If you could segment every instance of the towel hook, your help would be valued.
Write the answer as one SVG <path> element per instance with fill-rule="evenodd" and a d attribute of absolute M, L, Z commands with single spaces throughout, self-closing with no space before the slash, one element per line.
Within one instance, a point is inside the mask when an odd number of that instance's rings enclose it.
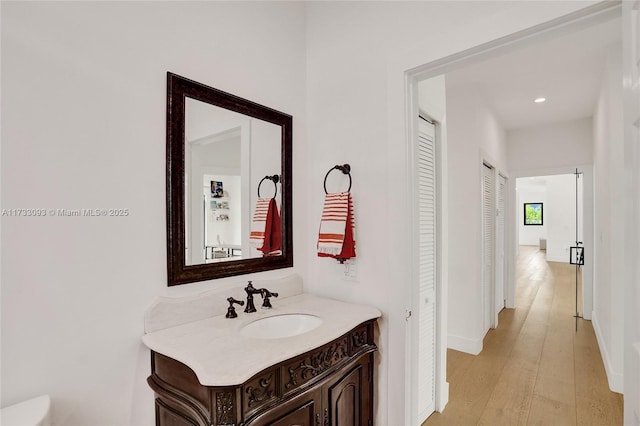
<path fill-rule="evenodd" d="M 324 188 L 325 194 L 329 194 L 328 193 L 326 186 L 326 181 L 329 174 L 334 170 L 339 170 L 344 174 L 348 175 L 349 177 L 349 187 L 347 191 L 349 193 L 352 185 L 352 179 L 350 173 L 351 168 L 349 164 L 345 164 L 343 165 L 337 165 L 330 169 L 326 174 L 324 180 Z"/>
<path fill-rule="evenodd" d="M 277 195 L 277 184 L 280 180 L 280 179 L 279 175 L 274 175 L 270 176 L 266 176 L 260 180 L 258 187 L 258 198 L 260 198 L 260 187 L 263 181 L 266 180 L 271 180 L 274 184 L 275 189 L 275 193 L 273 197 L 274 199 Z"/>

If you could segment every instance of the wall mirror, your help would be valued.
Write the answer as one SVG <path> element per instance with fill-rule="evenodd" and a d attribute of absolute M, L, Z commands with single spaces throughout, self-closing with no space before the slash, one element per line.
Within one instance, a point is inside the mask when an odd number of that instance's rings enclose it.
<path fill-rule="evenodd" d="M 167 77 L 167 230 L 168 284 L 173 285 L 257 272 L 293 266 L 292 227 L 292 116 L 168 72 Z M 265 206 L 265 215 L 253 215 Z"/>

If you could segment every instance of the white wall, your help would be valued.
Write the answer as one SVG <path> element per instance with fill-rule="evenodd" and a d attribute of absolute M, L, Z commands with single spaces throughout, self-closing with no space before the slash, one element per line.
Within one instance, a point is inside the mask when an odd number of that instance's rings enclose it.
<path fill-rule="evenodd" d="M 230 2 L 85 2 L 63 3 L 2 2 L 2 208 L 129 208 L 128 217 L 86 217 L 2 218 L 2 406 L 44 393 L 52 394 L 54 422 L 59 425 L 154 425 L 153 394 L 145 381 L 150 371 L 149 351 L 141 344 L 144 311 L 157 296 L 184 294 L 220 286 L 243 285 L 250 275 L 177 287 L 167 288 L 165 232 L 165 138 L 166 72 L 170 71 L 291 114 L 294 118 L 294 239 L 296 272 L 305 273 L 307 250 L 304 173 L 305 169 L 305 55 L 304 4 L 287 2 L 252 3 Z M 291 271 L 278 270 L 258 275 L 263 278 L 282 276 Z"/>
<path fill-rule="evenodd" d="M 569 263 L 570 246 L 575 246 L 576 236 L 576 180 L 575 175 L 565 175 L 546 176 L 547 196 L 547 203 L 544 207 L 544 212 L 547 229 L 547 248 L 546 257 L 548 261 Z M 582 216 L 582 179 L 579 179 L 577 192 L 578 202 L 578 242 L 583 240 L 582 227 L 583 223 Z"/>
<path fill-rule="evenodd" d="M 632 53 L 634 47 L 639 47 L 640 31 L 637 20 L 639 16 L 634 9 L 635 4 L 631 2 L 623 2 L 623 50 L 624 143 L 626 188 L 627 198 L 625 202 L 625 284 L 624 324 L 625 344 L 624 367 L 624 424 L 632 424 L 640 419 L 640 285 L 640 263 L 636 260 L 640 258 L 640 228 L 638 221 L 640 214 L 640 131 L 635 124 L 640 116 L 640 85 L 632 83 L 640 78 L 637 62 L 640 52 Z"/>
<path fill-rule="evenodd" d="M 545 168 L 553 168 L 589 164 L 593 164 L 593 137 L 592 120 L 588 118 L 549 124 L 530 128 L 514 129 L 507 132 L 508 142 L 508 158 L 510 170 L 517 171 Z"/>
<path fill-rule="evenodd" d="M 502 173 L 507 172 L 505 133 L 489 108 L 484 102 L 481 95 L 472 86 L 447 88 L 447 127 L 448 161 L 449 241 L 450 255 L 448 269 L 449 283 L 448 344 L 450 348 L 477 354 L 481 351 L 485 331 L 483 327 L 483 304 L 477 302 L 482 300 L 482 258 L 481 185 L 482 161 L 485 160 Z"/>
<path fill-rule="evenodd" d="M 624 211 L 625 200 L 624 189 L 624 159 L 622 101 L 622 79 L 621 48 L 619 44 L 611 47 L 604 75 L 599 99 L 593 122 L 594 144 L 595 218 L 595 236 L 597 243 L 595 257 L 595 265 L 593 322 L 608 378 L 610 389 L 622 393 L 624 317 L 624 255 Z"/>
<path fill-rule="evenodd" d="M 546 184 L 536 185 L 527 185 L 525 179 L 521 178 L 516 181 L 516 188 L 518 200 L 516 207 L 517 212 L 518 240 L 519 245 L 533 245 L 538 246 L 541 238 L 547 239 L 547 223 L 546 219 L 547 209 L 547 191 Z M 536 203 L 543 202 L 543 225 L 527 226 L 524 225 L 524 203 Z"/>
<path fill-rule="evenodd" d="M 517 178 L 517 191 L 519 200 L 516 207 L 519 212 L 518 216 L 519 240 L 519 245 L 533 245 L 538 246 L 540 238 L 546 239 L 546 261 L 569 263 L 569 247 L 575 246 L 576 236 L 576 184 L 575 175 L 564 174 L 532 178 Z M 534 202 L 543 202 L 543 226 L 525 226 L 523 204 Z M 578 241 L 583 241 L 583 203 L 582 178 L 578 183 Z"/>
<path fill-rule="evenodd" d="M 441 129 L 446 131 L 445 120 L 446 122 L 446 80 L 445 75 L 441 75 L 420 82 L 418 86 L 418 103 L 420 110 L 441 124 L 443 129 Z"/>

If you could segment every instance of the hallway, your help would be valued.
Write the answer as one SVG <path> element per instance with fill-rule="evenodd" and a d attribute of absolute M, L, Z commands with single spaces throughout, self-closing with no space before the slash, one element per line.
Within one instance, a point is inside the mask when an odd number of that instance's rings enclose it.
<path fill-rule="evenodd" d="M 504 309 L 500 314 L 498 328 L 489 331 L 484 340 L 483 351 L 477 356 L 448 349 L 447 381 L 450 385 L 450 400 L 443 414 L 433 413 L 422 426 L 445 425 L 603 425 L 623 425 L 623 396 L 610 391 L 591 321 L 579 320 L 577 334 L 573 317 L 575 298 L 575 270 L 573 265 L 545 261 L 545 252 L 533 246 L 521 246 L 516 272 L 517 288 L 516 309 Z"/>

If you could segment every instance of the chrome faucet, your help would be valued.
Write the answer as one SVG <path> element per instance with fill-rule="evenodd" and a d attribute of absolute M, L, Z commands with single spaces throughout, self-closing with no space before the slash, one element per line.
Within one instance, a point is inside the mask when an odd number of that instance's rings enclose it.
<path fill-rule="evenodd" d="M 247 294 L 247 304 L 244 310 L 245 313 L 249 313 L 256 312 L 256 309 L 253 300 L 253 295 L 261 293 L 261 290 L 253 288 L 252 281 L 249 281 L 247 287 L 244 289 Z"/>

